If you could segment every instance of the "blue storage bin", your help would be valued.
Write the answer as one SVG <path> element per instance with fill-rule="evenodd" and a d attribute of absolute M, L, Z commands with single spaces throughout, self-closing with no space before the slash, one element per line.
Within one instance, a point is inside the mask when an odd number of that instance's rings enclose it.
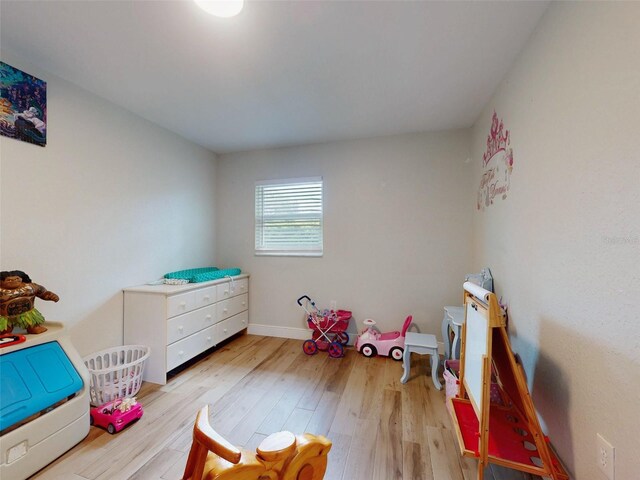
<path fill-rule="evenodd" d="M 0 356 L 0 369 L 2 376 L 0 383 L 0 431 L 4 430 L 29 417 L 74 394 L 83 388 L 84 382 L 58 342 L 54 341 L 15 351 Z"/>

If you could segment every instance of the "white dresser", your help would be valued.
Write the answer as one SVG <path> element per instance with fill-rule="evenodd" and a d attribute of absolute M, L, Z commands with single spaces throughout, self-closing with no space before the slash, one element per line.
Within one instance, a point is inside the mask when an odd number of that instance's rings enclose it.
<path fill-rule="evenodd" d="M 124 344 L 143 344 L 151 348 L 151 354 L 146 363 L 143 379 L 153 383 L 166 384 L 166 373 L 238 332 L 248 327 L 248 296 L 249 276 L 245 274 L 209 282 L 181 285 L 164 285 L 154 286 L 146 285 L 124 289 Z"/>

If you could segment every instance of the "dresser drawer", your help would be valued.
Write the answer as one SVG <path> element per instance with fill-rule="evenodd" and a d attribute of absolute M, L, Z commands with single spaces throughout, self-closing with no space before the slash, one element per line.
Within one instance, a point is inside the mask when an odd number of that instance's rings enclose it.
<path fill-rule="evenodd" d="M 215 285 L 209 287 L 200 289 L 195 291 L 195 308 L 198 308 L 210 305 L 217 301 L 217 288 Z"/>
<path fill-rule="evenodd" d="M 221 338 L 227 338 L 247 328 L 249 322 L 248 311 L 249 276 L 245 274 L 234 278 L 233 282 L 228 278 L 197 284 L 173 285 L 144 285 L 124 289 L 124 334 L 125 344 L 140 344 L 149 346 L 152 352 L 145 365 L 143 380 L 155 383 L 166 384 L 166 372 L 174 369 L 220 343 Z M 217 326 L 224 321 L 224 325 Z"/>
<path fill-rule="evenodd" d="M 248 324 L 248 310 L 233 316 L 216 324 L 216 340 L 219 342 L 225 339 L 246 328 Z"/>
<path fill-rule="evenodd" d="M 202 352 L 216 345 L 215 334 L 215 330 L 216 326 L 214 325 L 190 336 L 176 342 L 167 347 L 166 366 L 166 370 L 169 371 Z"/>
<path fill-rule="evenodd" d="M 167 317 L 170 318 L 190 311 L 196 309 L 196 296 L 194 291 L 183 293 L 167 297 Z"/>
<path fill-rule="evenodd" d="M 233 287 L 231 282 L 225 283 L 217 286 L 217 299 L 222 300 L 247 293 L 248 291 L 248 279 L 244 278 L 233 282 Z"/>
<path fill-rule="evenodd" d="M 241 312 L 248 309 L 248 294 L 245 294 L 234 297 L 222 301 L 217 303 L 217 317 L 219 321 L 228 318 Z"/>
<path fill-rule="evenodd" d="M 186 337 L 203 329 L 211 326 L 216 323 L 216 308 L 214 304 L 210 306 L 195 310 L 191 312 L 171 318 L 167 323 L 167 344 L 171 344 L 174 342 Z"/>

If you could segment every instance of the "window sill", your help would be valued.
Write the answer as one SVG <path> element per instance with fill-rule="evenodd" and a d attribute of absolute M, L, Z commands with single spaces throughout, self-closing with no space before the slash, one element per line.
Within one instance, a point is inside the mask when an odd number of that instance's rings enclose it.
<path fill-rule="evenodd" d="M 253 252 L 255 256 L 268 256 L 289 257 L 322 257 L 324 253 L 320 252 L 257 252 Z"/>

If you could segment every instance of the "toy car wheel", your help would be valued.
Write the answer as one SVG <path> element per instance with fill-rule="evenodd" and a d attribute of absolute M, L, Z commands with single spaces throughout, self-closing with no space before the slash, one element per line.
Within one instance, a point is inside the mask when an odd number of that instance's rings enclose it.
<path fill-rule="evenodd" d="M 318 347 L 315 341 L 313 340 L 306 340 L 303 344 L 303 352 L 308 355 L 313 355 L 318 352 Z"/>
<path fill-rule="evenodd" d="M 361 353 L 366 357 L 372 357 L 377 355 L 377 350 L 373 345 L 369 344 L 366 344 L 361 347 Z"/>
<path fill-rule="evenodd" d="M 349 341 L 349 335 L 345 332 L 340 332 L 336 334 L 336 341 L 337 341 L 343 345 L 347 345 Z"/>
<path fill-rule="evenodd" d="M 338 342 L 333 342 L 329 345 L 328 352 L 330 357 L 335 358 L 339 358 L 343 356 L 344 354 L 344 350 L 342 344 Z"/>
<path fill-rule="evenodd" d="M 116 431 L 114 425 L 110 423 L 109 425 L 108 423 L 107 429 L 108 433 L 112 434 L 116 433 Z"/>
<path fill-rule="evenodd" d="M 389 354 L 393 359 L 397 361 L 401 361 L 403 358 L 403 349 L 399 347 L 394 347 L 390 350 Z"/>
<path fill-rule="evenodd" d="M 94 419 L 92 415 L 90 415 L 90 425 L 93 426 L 95 422 L 94 423 Z"/>

